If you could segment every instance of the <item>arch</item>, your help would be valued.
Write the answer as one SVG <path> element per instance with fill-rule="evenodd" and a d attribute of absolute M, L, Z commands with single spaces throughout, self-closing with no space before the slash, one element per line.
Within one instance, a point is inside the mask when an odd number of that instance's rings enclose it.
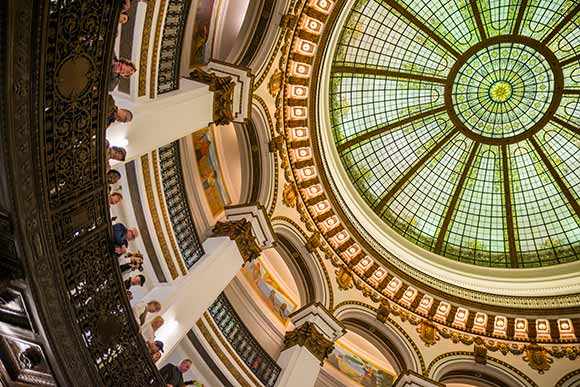
<path fill-rule="evenodd" d="M 576 370 L 570 372 L 565 375 L 561 378 L 555 383 L 554 387 L 572 387 L 580 385 L 580 369 L 576 369 Z"/>
<path fill-rule="evenodd" d="M 246 138 L 246 152 L 251 152 L 251 169 L 253 174 L 250 179 L 244 179 L 243 183 L 248 187 L 242 187 L 242 192 L 246 192 L 248 196 L 248 202 L 257 202 L 262 204 L 268 211 L 270 216 L 276 202 L 278 187 L 278 168 L 277 155 L 269 151 L 268 145 L 272 138 L 274 129 L 264 101 L 255 97 L 256 102 L 252 103 L 252 113 L 251 118 L 246 123 L 247 130 L 242 137 Z M 256 192 L 252 192 L 252 186 L 258 182 L 259 186 Z"/>
<path fill-rule="evenodd" d="M 240 154 L 242 181 L 241 179 L 239 203 L 261 203 L 259 200 L 259 194 L 262 184 L 262 162 L 260 150 L 261 148 L 254 121 L 250 118 L 243 123 L 233 123 L 234 128 L 238 141 L 238 146 Z"/>
<path fill-rule="evenodd" d="M 538 385 L 528 376 L 516 368 L 501 360 L 488 356 L 486 365 L 474 363 L 473 352 L 460 351 L 443 354 L 435 358 L 430 364 L 427 370 L 428 377 L 437 381 L 451 383 L 469 383 L 477 387 L 538 387 Z M 479 380 L 479 384 L 474 383 Z"/>
<path fill-rule="evenodd" d="M 304 236 L 291 225 L 278 218 L 274 218 L 271 222 L 278 240 L 278 251 L 288 266 L 298 286 L 302 306 L 312 302 L 321 302 L 325 307 L 330 308 L 332 303 L 332 292 L 327 273 L 317 257 L 306 250 L 305 246 L 306 240 Z"/>
<path fill-rule="evenodd" d="M 344 303 L 337 305 L 334 311 L 335 316 L 346 325 L 348 329 L 359 334 L 382 350 L 385 356 L 391 363 L 399 375 L 404 370 L 410 370 L 422 374 L 425 367 L 424 359 L 419 349 L 412 339 L 405 332 L 400 326 L 390 319 L 383 323 L 379 322 L 376 318 L 376 314 L 372 309 L 372 307 L 361 303 Z"/>

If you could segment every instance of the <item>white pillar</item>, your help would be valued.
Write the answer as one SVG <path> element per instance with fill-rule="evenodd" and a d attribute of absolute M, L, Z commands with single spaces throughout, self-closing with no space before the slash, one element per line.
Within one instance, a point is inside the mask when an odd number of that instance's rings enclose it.
<path fill-rule="evenodd" d="M 118 93 L 113 94 L 118 107 L 131 110 L 133 114 L 133 120 L 128 123 L 114 123 L 107 130 L 107 138 L 112 145 L 124 146 L 127 150 L 126 160 L 130 160 L 190 134 L 197 130 L 207 126 L 213 120 L 213 92 L 209 92 L 209 86 L 182 77 L 180 81 L 180 89 L 158 97 L 153 100 L 146 99 L 135 102 Z M 125 141 L 129 142 L 124 145 Z"/>
<path fill-rule="evenodd" d="M 275 387 L 314 387 L 323 362 L 332 351 L 335 341 L 345 333 L 343 325 L 322 305 L 317 303 L 308 305 L 289 316 L 296 329 L 287 333 L 284 339 L 285 348 L 281 353 L 277 362 L 282 370 Z"/>
<path fill-rule="evenodd" d="M 289 386 L 302 386 L 307 387 L 314 386 L 321 368 L 320 360 L 313 355 L 307 348 L 300 346 L 296 346 L 282 351 L 276 363 L 281 367 L 282 371 L 277 381 L 276 387 Z"/>
<path fill-rule="evenodd" d="M 186 276 L 178 278 L 174 283 L 174 290 L 169 298 L 161 300 L 163 306 L 162 313 L 165 323 L 157 333 L 157 338 L 164 342 L 165 348 L 164 357 L 168 355 L 178 342 L 182 339 L 235 276 L 242 266 L 244 262 L 235 241 L 227 237 L 208 238 L 203 244 L 206 253 L 190 270 Z"/>

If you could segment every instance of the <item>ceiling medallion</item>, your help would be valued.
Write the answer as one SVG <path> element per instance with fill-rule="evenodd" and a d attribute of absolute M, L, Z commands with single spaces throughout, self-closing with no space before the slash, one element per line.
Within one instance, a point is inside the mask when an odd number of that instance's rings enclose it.
<path fill-rule="evenodd" d="M 556 57 L 549 48 L 540 42 L 527 37 L 508 35 L 485 40 L 469 49 L 459 57 L 449 73 L 445 91 L 445 101 L 449 116 L 454 125 L 468 137 L 483 144 L 502 145 L 518 142 L 533 135 L 547 123 L 553 116 L 562 99 L 563 81 L 562 68 Z"/>

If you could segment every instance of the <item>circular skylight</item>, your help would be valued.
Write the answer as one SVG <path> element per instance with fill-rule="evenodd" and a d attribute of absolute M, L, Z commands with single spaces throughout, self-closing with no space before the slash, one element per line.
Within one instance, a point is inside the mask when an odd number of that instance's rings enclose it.
<path fill-rule="evenodd" d="M 415 244 L 449 258 L 478 265 L 497 267 L 538 267 L 577 260 L 580 256 L 580 23 L 579 6 L 565 0 L 526 2 L 510 0 L 504 2 L 423 0 L 358 0 L 352 8 L 338 40 L 331 71 L 330 88 L 331 123 L 336 147 L 347 173 L 358 192 L 387 225 Z"/>

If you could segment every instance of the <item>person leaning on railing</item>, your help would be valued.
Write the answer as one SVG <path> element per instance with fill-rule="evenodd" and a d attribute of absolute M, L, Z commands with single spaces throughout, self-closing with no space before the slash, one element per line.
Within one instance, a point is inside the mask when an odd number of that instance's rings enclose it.
<path fill-rule="evenodd" d="M 120 58 L 114 57 L 113 60 L 111 81 L 109 85 L 109 91 L 115 90 L 120 82 L 121 79 L 127 79 L 131 76 L 136 72 L 136 66 L 130 61 L 124 58 Z"/>
<path fill-rule="evenodd" d="M 160 369 L 160 373 L 166 384 L 166 387 L 181 387 L 187 385 L 192 385 L 200 387 L 204 385 L 194 380 L 184 381 L 183 378 L 183 374 L 187 372 L 191 368 L 192 360 L 186 358 L 180 362 L 179 366 L 169 363 Z"/>

